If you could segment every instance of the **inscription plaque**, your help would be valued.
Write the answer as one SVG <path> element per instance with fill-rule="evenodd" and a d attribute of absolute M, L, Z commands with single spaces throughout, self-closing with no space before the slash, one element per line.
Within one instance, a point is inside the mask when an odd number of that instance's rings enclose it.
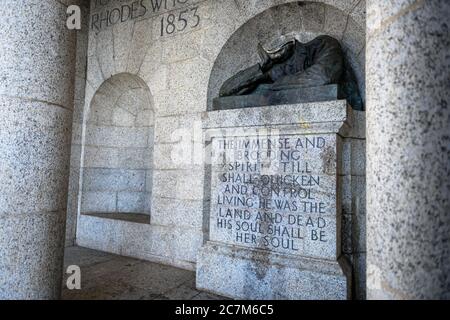
<path fill-rule="evenodd" d="M 210 240 L 229 244 L 309 257 L 336 260 L 336 218 L 337 214 L 336 203 L 337 177 L 336 172 L 336 135 L 286 135 L 277 137 L 267 136 L 213 138 L 212 143 L 213 156 L 212 169 L 210 228 Z"/>

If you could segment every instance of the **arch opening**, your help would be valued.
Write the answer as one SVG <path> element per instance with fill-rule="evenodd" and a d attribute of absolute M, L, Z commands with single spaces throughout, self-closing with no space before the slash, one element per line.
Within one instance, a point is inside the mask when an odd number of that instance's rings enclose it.
<path fill-rule="evenodd" d="M 143 80 L 131 74 L 118 74 L 105 81 L 93 97 L 85 123 L 85 137 L 83 147 L 83 162 L 81 208 L 81 214 L 94 215 L 102 217 L 145 223 L 150 223 L 152 188 L 154 122 L 154 113 L 152 99 L 149 89 Z"/>

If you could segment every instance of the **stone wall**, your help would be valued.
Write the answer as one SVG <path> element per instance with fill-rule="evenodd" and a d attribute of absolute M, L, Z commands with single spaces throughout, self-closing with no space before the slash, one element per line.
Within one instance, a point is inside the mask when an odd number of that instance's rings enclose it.
<path fill-rule="evenodd" d="M 81 145 L 80 155 L 73 152 L 72 168 L 76 177 L 77 161 L 88 154 L 88 123 L 92 116 L 96 98 L 106 82 L 121 74 L 144 81 L 152 98 L 154 117 L 153 159 L 147 158 L 146 168 L 153 168 L 151 207 L 151 225 L 145 225 L 78 215 L 77 243 L 94 248 L 194 269 L 197 253 L 205 238 L 205 225 L 204 208 L 209 205 L 204 196 L 204 172 L 202 157 L 201 114 L 209 109 L 209 102 L 226 76 L 253 62 L 257 41 L 267 40 L 270 36 L 294 32 L 303 42 L 318 34 L 329 34 L 341 40 L 348 60 L 356 73 L 362 94 L 364 90 L 365 0 L 325 0 L 301 3 L 287 0 L 243 0 L 113 1 L 102 1 L 103 5 L 94 0 L 91 4 L 87 75 L 83 119 L 74 120 L 85 125 L 74 131 L 74 140 L 78 133 L 81 140 L 74 141 L 74 150 Z M 364 213 L 364 161 L 355 161 L 359 166 L 349 169 L 343 177 L 347 182 L 344 209 L 347 215 L 347 247 L 343 250 L 354 262 L 358 274 L 363 274 L 365 244 L 363 232 L 365 224 Z M 356 136 L 346 142 L 347 158 L 364 159 L 364 131 L 362 128 Z M 87 190 L 84 174 L 79 186 L 70 190 Z M 358 127 L 364 128 L 364 115 L 360 113 Z M 172 161 L 180 152 L 184 155 L 181 161 Z M 83 199 L 82 193 L 77 199 Z"/>
<path fill-rule="evenodd" d="M 87 53 L 89 33 L 89 14 L 90 10 L 89 1 L 79 1 L 82 14 L 82 26 L 81 30 L 77 31 L 77 50 L 76 55 L 75 78 L 74 107 L 72 129 L 72 135 L 69 184 L 69 188 L 67 208 L 66 231 L 66 246 L 70 246 L 75 245 L 77 219 L 80 171 L 81 149 L 81 144 L 82 126 L 85 97 L 87 58 Z"/>
<path fill-rule="evenodd" d="M 353 296 L 359 299 L 364 299 L 366 290 L 366 199 L 366 160 L 365 156 L 366 144 L 365 119 L 365 112 L 358 111 L 354 111 L 354 126 L 352 131 L 347 138 L 343 138 L 343 170 L 340 176 L 342 189 L 342 253 L 350 260 L 353 267 Z"/>

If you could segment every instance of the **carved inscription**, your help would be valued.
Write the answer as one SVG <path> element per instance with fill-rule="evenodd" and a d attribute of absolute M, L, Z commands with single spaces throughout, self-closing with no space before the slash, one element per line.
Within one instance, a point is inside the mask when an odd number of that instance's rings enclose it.
<path fill-rule="evenodd" d="M 94 12 L 91 15 L 91 29 L 95 31 L 100 31 L 108 27 L 131 20 L 134 20 L 147 14 L 149 8 L 148 8 L 145 0 L 125 1 L 118 1 L 120 2 L 109 0 L 94 0 L 93 9 Z M 115 6 L 109 4 L 114 2 Z"/>
<path fill-rule="evenodd" d="M 212 166 L 212 189 L 210 226 L 211 232 L 211 240 L 260 249 L 304 256 L 326 258 L 334 258 L 336 245 L 336 137 L 331 135 L 317 136 L 301 135 L 273 138 L 213 138 L 213 151 L 215 155 Z"/>
<path fill-rule="evenodd" d="M 153 18 L 159 21 L 161 37 L 191 30 L 199 27 L 201 22 L 201 17 L 199 13 L 199 2 L 195 2 L 191 0 L 93 0 L 93 11 L 91 15 L 91 29 L 95 31 L 100 31 L 111 26 L 140 18 L 144 19 Z"/>
<path fill-rule="evenodd" d="M 163 15 L 160 20 L 161 24 L 161 31 L 160 36 L 171 35 L 175 33 L 182 32 L 188 29 L 194 29 L 200 25 L 201 19 L 198 13 L 198 7 L 194 7 L 192 8 L 184 9 L 180 11 L 168 13 Z"/>

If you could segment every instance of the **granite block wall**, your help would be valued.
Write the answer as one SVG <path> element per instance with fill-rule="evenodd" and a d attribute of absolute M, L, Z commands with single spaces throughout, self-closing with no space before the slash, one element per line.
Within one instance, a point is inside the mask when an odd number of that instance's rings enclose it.
<path fill-rule="evenodd" d="M 229 76 L 240 69 L 255 62 L 256 45 L 281 34 L 292 33 L 301 41 L 307 41 L 320 34 L 330 34 L 341 41 L 348 61 L 357 76 L 360 90 L 364 93 L 365 5 L 365 0 L 323 0 L 312 2 L 303 2 L 284 0 L 253 0 L 121 1 L 92 1 L 90 10 L 85 97 L 78 145 L 74 143 L 74 149 L 80 148 L 80 172 L 78 202 L 78 216 L 77 243 L 85 246 L 181 266 L 194 270 L 198 250 L 208 234 L 203 209 L 209 205 L 205 183 L 201 130 L 202 114 L 210 109 L 212 100 L 221 84 Z M 354 139 L 345 140 L 347 155 L 357 160 L 343 176 L 348 197 L 345 214 L 348 218 L 347 247 L 342 249 L 354 263 L 361 277 L 359 297 L 363 297 L 364 232 L 364 163 L 358 159 L 364 152 L 364 135 L 359 128 Z M 133 82 L 138 83 L 138 88 L 147 88 L 153 115 L 153 141 L 144 146 L 141 139 L 144 134 L 136 121 L 148 121 L 145 116 L 131 116 L 129 111 L 140 104 L 123 96 L 123 103 L 115 103 L 116 92 Z M 131 222 L 122 222 L 81 215 L 85 208 L 89 211 L 143 211 L 151 215 L 151 223 L 145 227 Z M 147 237 L 158 235 L 158 243 L 132 234 L 136 233 Z M 112 227 L 122 231 L 102 234 L 101 229 Z M 358 128 L 364 127 L 364 113 L 358 116 Z M 145 148 L 152 154 L 137 154 Z M 143 196 L 148 206 L 142 209 Z M 146 172 L 144 187 L 141 177 Z M 120 153 L 121 148 L 127 150 L 125 155 Z M 125 234 L 128 241 L 120 240 Z M 94 219 L 96 227 L 89 225 Z"/>

